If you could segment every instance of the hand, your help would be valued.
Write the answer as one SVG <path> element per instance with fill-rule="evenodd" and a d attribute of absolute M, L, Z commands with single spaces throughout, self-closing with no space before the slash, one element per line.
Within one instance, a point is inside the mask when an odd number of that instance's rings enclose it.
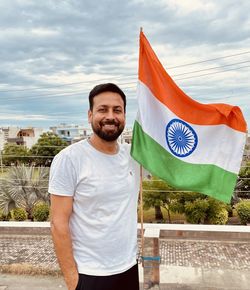
<path fill-rule="evenodd" d="M 66 279 L 65 277 L 65 281 L 67 285 L 68 289 L 69 290 L 76 290 L 76 288 L 78 284 L 79 278 L 79 274 L 77 273 L 73 275 L 72 275 Z"/>

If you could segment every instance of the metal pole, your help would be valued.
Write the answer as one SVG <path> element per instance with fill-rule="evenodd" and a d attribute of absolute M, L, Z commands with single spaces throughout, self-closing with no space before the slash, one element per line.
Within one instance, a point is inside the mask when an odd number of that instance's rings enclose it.
<path fill-rule="evenodd" d="M 3 173 L 3 164 L 2 155 L 2 151 L 0 148 L 0 163 L 1 169 L 1 173 Z"/>
<path fill-rule="evenodd" d="M 144 223 L 143 218 L 143 191 L 142 184 L 143 176 L 142 169 L 142 165 L 140 165 L 140 194 L 139 192 L 140 198 L 140 209 L 141 213 L 140 217 L 141 221 L 141 255 L 143 258 L 144 254 L 144 236 L 143 221 Z M 144 263 L 142 258 L 142 265 L 144 268 Z"/>

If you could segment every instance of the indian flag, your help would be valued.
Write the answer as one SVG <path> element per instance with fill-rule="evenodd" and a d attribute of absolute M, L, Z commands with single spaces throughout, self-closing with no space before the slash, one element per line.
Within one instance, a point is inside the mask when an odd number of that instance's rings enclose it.
<path fill-rule="evenodd" d="M 225 202 L 229 202 L 233 193 L 241 163 L 246 139 L 246 123 L 239 107 L 225 104 L 202 104 L 193 100 L 178 87 L 164 69 L 142 31 L 140 37 L 138 96 L 139 111 L 134 124 L 131 154 L 133 158 L 154 175 L 164 180 L 170 185 L 179 189 L 203 193 Z"/>

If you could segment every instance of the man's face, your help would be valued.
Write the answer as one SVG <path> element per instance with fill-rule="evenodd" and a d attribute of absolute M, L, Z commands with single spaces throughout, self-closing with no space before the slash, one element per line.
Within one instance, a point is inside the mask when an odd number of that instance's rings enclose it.
<path fill-rule="evenodd" d="M 125 120 L 124 103 L 122 97 L 118 93 L 110 92 L 104 92 L 97 95 L 93 98 L 93 109 L 88 111 L 88 119 L 91 124 L 93 131 L 97 135 L 102 139 L 106 141 L 115 141 L 119 137 L 123 130 L 125 125 Z"/>

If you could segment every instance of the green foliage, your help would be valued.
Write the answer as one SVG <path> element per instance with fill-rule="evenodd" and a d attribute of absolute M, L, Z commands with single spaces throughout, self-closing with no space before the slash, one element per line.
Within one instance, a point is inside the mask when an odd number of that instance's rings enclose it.
<path fill-rule="evenodd" d="M 49 216 L 49 207 L 48 203 L 40 202 L 39 202 L 35 204 L 32 211 L 34 220 L 37 221 L 47 221 Z"/>
<path fill-rule="evenodd" d="M 3 210 L 0 209 L 0 221 L 9 221 L 11 218 L 11 214 L 10 213 L 6 214 L 8 215 L 4 214 Z"/>
<path fill-rule="evenodd" d="M 210 197 L 208 199 L 207 197 L 209 204 L 209 208 L 207 212 L 207 222 L 211 224 L 220 224 L 222 225 L 227 223 L 228 219 L 228 212 L 232 210 L 230 205 L 229 205 L 217 200 Z"/>
<path fill-rule="evenodd" d="M 32 220 L 32 209 L 35 203 L 39 201 L 49 202 L 49 195 L 47 191 L 48 185 L 49 168 L 42 167 L 36 168 L 32 166 L 30 167 L 20 166 L 16 167 L 12 166 L 14 167 L 9 168 L 8 175 L 5 180 L 0 180 L 0 208 L 6 216 L 12 209 L 21 207 L 25 209 L 28 214 L 28 218 Z"/>
<path fill-rule="evenodd" d="M 213 216 L 211 216 L 210 220 L 209 218 L 209 223 L 214 224 L 221 225 L 225 225 L 227 223 L 228 219 L 228 212 L 225 208 L 221 208 L 221 209 L 216 211 Z"/>
<path fill-rule="evenodd" d="M 176 192 L 173 198 L 173 200 L 170 206 L 170 210 L 177 213 L 184 214 L 185 214 L 185 203 L 188 202 L 192 202 L 199 198 L 202 199 L 203 197 L 202 195 L 198 193 L 188 192 L 185 193 L 181 192 Z"/>
<path fill-rule="evenodd" d="M 26 211 L 24 210 L 26 209 L 20 208 L 16 208 L 11 211 L 12 217 L 14 220 L 18 221 L 22 221 L 26 220 L 28 216 Z"/>
<path fill-rule="evenodd" d="M 242 224 L 245 224 L 250 223 L 250 200 L 245 200 L 247 201 L 240 201 L 236 206 L 236 210 Z"/>
<path fill-rule="evenodd" d="M 10 144 L 6 143 L 4 146 L 2 153 L 3 163 L 3 164 L 8 166 L 14 164 L 16 165 L 24 163 L 24 164 L 28 164 L 30 161 L 29 155 L 29 151 L 27 147 L 20 145 L 14 144 Z"/>
<path fill-rule="evenodd" d="M 62 140 L 60 137 L 53 133 L 49 132 L 42 134 L 35 145 L 31 147 L 30 154 L 32 155 L 36 155 L 37 157 L 33 159 L 33 161 L 36 165 L 37 166 L 50 166 L 52 160 L 55 155 L 68 145 L 66 141 Z"/>
<path fill-rule="evenodd" d="M 189 223 L 198 223 L 225 224 L 228 219 L 228 205 L 224 203 L 202 194 L 198 193 L 186 192 L 188 193 L 175 193 L 175 197 L 173 201 L 170 205 L 170 210 L 174 212 L 185 214 L 186 218 Z"/>
<path fill-rule="evenodd" d="M 187 218 L 187 222 L 194 224 L 197 224 L 204 223 L 204 221 L 206 217 L 206 213 L 209 207 L 208 201 L 204 199 L 197 199 L 192 202 L 189 201 L 185 202 L 184 208 L 186 217 Z"/>
<path fill-rule="evenodd" d="M 150 180 L 144 180 L 143 183 L 143 199 L 144 207 L 146 210 L 152 207 L 156 208 L 155 209 L 155 219 L 158 220 L 163 220 L 163 215 L 161 209 L 162 208 L 166 210 L 168 215 L 168 219 L 170 223 L 171 222 L 171 218 L 170 213 L 169 206 L 171 202 L 171 195 L 170 190 L 172 189 L 165 181 L 161 180 L 157 177 L 152 176 Z"/>
<path fill-rule="evenodd" d="M 250 198 L 250 162 L 248 162 L 246 166 L 247 167 L 242 168 L 240 171 L 238 179 L 236 188 L 238 197 L 245 198 Z"/>
<path fill-rule="evenodd" d="M 3 149 L 2 153 L 3 165 L 13 165 L 30 164 L 31 162 L 37 166 L 50 166 L 52 160 L 55 155 L 68 145 L 66 141 L 64 141 L 59 137 L 51 132 L 47 132 L 42 134 L 35 145 L 29 150 L 26 146 L 14 144 L 10 144 L 6 143 Z M 38 156 L 35 158 L 30 156 Z"/>
<path fill-rule="evenodd" d="M 2 214 L 7 217 L 11 210 L 22 205 L 23 204 L 19 203 L 19 199 L 13 192 L 9 190 L 8 185 L 7 187 L 8 181 L 6 180 L 0 180 L 0 210 L 4 213 Z"/>

